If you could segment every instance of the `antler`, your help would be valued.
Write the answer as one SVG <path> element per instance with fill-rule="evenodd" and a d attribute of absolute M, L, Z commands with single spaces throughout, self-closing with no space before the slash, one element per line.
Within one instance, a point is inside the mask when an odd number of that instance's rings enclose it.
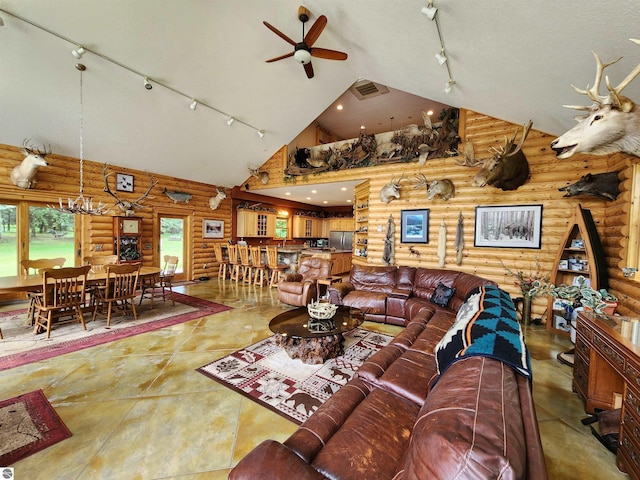
<path fill-rule="evenodd" d="M 415 176 L 417 180 L 417 182 L 413 189 L 415 189 L 423 187 L 428 187 L 428 183 L 429 183 L 425 175 L 423 174 L 416 174 Z"/>
<path fill-rule="evenodd" d="M 31 145 L 31 138 L 25 138 L 21 150 L 23 154 L 28 155 L 33 154 L 38 155 L 44 157 L 52 153 L 51 147 L 49 146 L 44 147 L 44 151 Z"/>
<path fill-rule="evenodd" d="M 150 192 L 155 185 L 157 185 L 158 181 L 158 180 L 154 178 L 151 174 L 147 173 L 149 176 L 150 180 L 150 184 L 146 192 L 140 197 L 134 201 L 132 202 L 132 206 L 141 208 L 142 207 L 139 202 L 148 197 Z"/>
<path fill-rule="evenodd" d="M 511 139 L 505 138 L 505 145 L 498 147 L 490 147 L 488 150 L 498 157 L 509 157 L 514 155 L 520 151 L 527 137 L 532 126 L 532 120 L 528 120 L 530 121 L 523 127 L 523 132 L 520 140 L 517 146 L 514 149 L 514 143 L 518 133 L 518 128 L 516 128 L 514 135 Z"/>
<path fill-rule="evenodd" d="M 118 205 L 121 209 L 125 210 L 124 206 L 124 202 L 117 197 L 117 195 L 112 192 L 109 186 L 108 179 L 108 178 L 112 173 L 112 172 L 105 174 L 106 171 L 110 164 L 106 163 L 105 163 L 102 169 L 102 173 L 105 183 L 104 191 L 116 199 L 116 205 Z"/>
<path fill-rule="evenodd" d="M 102 169 L 102 173 L 105 183 L 104 191 L 116 199 L 116 203 L 122 211 L 144 208 L 144 206 L 139 203 L 144 199 L 148 197 L 151 190 L 158 182 L 151 174 L 148 174 L 150 178 L 150 185 L 145 193 L 137 199 L 132 202 L 128 201 L 122 200 L 115 194 L 111 190 L 108 182 L 108 178 L 113 172 L 106 174 L 105 173 L 110 164 L 105 163 Z"/>
<path fill-rule="evenodd" d="M 465 141 L 462 153 L 459 149 L 455 149 L 452 153 L 455 153 L 463 157 L 463 160 L 456 159 L 456 163 L 461 166 L 474 167 L 479 165 L 483 163 L 481 159 L 475 159 L 475 156 L 473 144 L 471 141 Z"/>

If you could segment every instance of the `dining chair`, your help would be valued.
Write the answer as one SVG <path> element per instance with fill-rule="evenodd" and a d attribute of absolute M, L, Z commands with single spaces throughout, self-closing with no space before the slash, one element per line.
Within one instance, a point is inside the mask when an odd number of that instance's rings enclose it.
<path fill-rule="evenodd" d="M 242 273 L 242 280 L 246 283 L 251 283 L 251 281 L 253 266 L 250 260 L 249 253 L 249 247 L 245 245 L 239 245 L 238 250 L 240 258 L 240 262 Z"/>
<path fill-rule="evenodd" d="M 239 280 L 241 272 L 241 264 L 238 255 L 238 246 L 229 244 L 228 249 L 229 259 L 231 271 L 230 279 L 236 282 Z"/>
<path fill-rule="evenodd" d="M 225 259 L 222 251 L 222 247 L 221 243 L 213 243 L 215 259 L 219 264 L 218 278 L 226 279 L 228 271 L 230 274 L 230 264 L 229 259 Z"/>
<path fill-rule="evenodd" d="M 267 264 L 270 274 L 269 287 L 276 287 L 280 276 L 280 273 L 286 271 L 287 265 L 278 263 L 278 257 L 277 246 L 266 246 L 267 256 Z"/>
<path fill-rule="evenodd" d="M 143 299 L 146 295 L 145 291 L 150 290 L 149 296 L 150 297 L 153 305 L 153 299 L 156 289 L 160 289 L 162 294 L 163 302 L 166 301 L 166 290 L 169 290 L 172 303 L 175 307 L 175 302 L 172 287 L 172 282 L 176 272 L 179 259 L 178 256 L 164 255 L 164 267 L 160 273 L 157 281 L 154 277 L 150 277 L 148 282 L 143 280 L 143 284 L 139 304 L 141 305 Z"/>
<path fill-rule="evenodd" d="M 260 246 L 250 247 L 252 270 L 253 268 L 254 285 L 262 286 L 265 281 L 266 273 L 268 268 L 266 264 L 262 261 L 262 250 Z"/>
<path fill-rule="evenodd" d="M 104 255 L 102 256 L 87 256 L 83 257 L 83 264 L 91 266 L 90 273 L 99 273 L 104 272 L 106 265 L 114 264 L 118 264 L 118 255 Z M 104 287 L 104 285 L 97 284 L 88 286 L 87 290 L 88 290 L 89 303 L 90 309 L 94 307 L 98 297 L 97 290 Z"/>
<path fill-rule="evenodd" d="M 45 258 L 30 260 L 22 260 L 21 265 L 23 270 L 23 274 L 28 275 L 32 273 L 36 273 L 41 274 L 44 269 L 51 268 L 62 268 L 67 259 L 63 257 L 58 257 L 49 259 Z M 29 302 L 26 315 L 26 320 L 25 324 L 29 325 L 33 325 L 35 310 L 35 299 L 42 294 L 39 292 L 28 292 L 27 295 Z"/>
<path fill-rule="evenodd" d="M 82 306 L 85 300 L 86 282 L 90 266 L 82 266 L 80 267 L 54 268 L 44 269 L 42 273 L 43 281 L 42 294 L 35 299 L 34 334 L 40 333 L 41 329 L 45 330 L 49 339 L 53 322 L 64 323 L 74 321 L 80 322 L 85 331 L 86 327 L 83 317 Z M 66 320 L 59 320 L 66 317 L 71 317 Z"/>
<path fill-rule="evenodd" d="M 114 304 L 121 309 L 125 314 L 130 306 L 134 319 L 138 320 L 134 299 L 137 293 L 137 284 L 141 265 L 138 263 L 135 264 L 109 265 L 105 266 L 106 278 L 105 288 L 97 290 L 98 294 L 98 300 L 94 307 L 92 322 L 97 317 L 98 310 L 107 306 L 107 327 L 109 327 Z"/>

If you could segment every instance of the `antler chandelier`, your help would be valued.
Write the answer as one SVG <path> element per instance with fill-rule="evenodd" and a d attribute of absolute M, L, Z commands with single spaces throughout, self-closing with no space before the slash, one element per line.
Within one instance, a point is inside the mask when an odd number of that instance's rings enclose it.
<path fill-rule="evenodd" d="M 106 205 L 100 202 L 94 207 L 91 197 L 85 197 L 83 191 L 83 72 L 87 69 L 84 64 L 79 63 L 75 65 L 80 72 L 80 146 L 79 169 L 79 195 L 75 200 L 68 198 L 66 207 L 61 197 L 59 200 L 59 207 L 51 207 L 65 213 L 91 215 L 103 215 L 111 212 L 111 209 Z"/>

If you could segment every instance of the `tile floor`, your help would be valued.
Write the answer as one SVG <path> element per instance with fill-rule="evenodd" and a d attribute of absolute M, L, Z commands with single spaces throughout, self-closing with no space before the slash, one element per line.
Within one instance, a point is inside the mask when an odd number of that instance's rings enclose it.
<path fill-rule="evenodd" d="M 74 435 L 70 438 L 15 464 L 16 479 L 157 479 L 210 480 L 225 479 L 230 469 L 257 444 L 268 438 L 283 441 L 296 429 L 296 425 L 196 372 L 196 368 L 269 335 L 268 320 L 286 308 L 278 302 L 275 289 L 247 286 L 213 279 L 208 282 L 178 287 L 178 291 L 229 305 L 235 309 L 186 323 L 6 371 L 0 372 L 0 398 L 7 398 L 41 388 Z M 554 480 L 573 479 L 628 479 L 615 468 L 615 456 L 603 448 L 580 421 L 585 415 L 580 402 L 571 391 L 571 368 L 556 361 L 556 354 L 569 348 L 569 340 L 550 334 L 542 327 L 526 327 L 526 339 L 531 352 L 534 375 L 534 396 L 550 478 Z M 400 328 L 366 322 L 365 327 L 391 333 L 397 333 Z M 1 310 L 15 309 L 16 305 L 0 305 Z"/>

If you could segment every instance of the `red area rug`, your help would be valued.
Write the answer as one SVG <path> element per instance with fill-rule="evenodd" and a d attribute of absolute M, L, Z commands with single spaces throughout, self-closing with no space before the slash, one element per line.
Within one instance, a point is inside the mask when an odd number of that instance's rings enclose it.
<path fill-rule="evenodd" d="M 0 466 L 8 466 L 32 454 L 40 451 L 72 435 L 49 402 L 41 389 L 0 402 Z"/>
<path fill-rule="evenodd" d="M 231 309 L 233 307 L 174 292 L 175 306 L 169 302 L 156 301 L 154 309 L 149 309 L 144 303 L 138 311 L 138 320 L 134 321 L 133 316 L 120 316 L 112 318 L 111 327 L 107 329 L 105 320 L 97 318 L 95 322 L 87 322 L 91 318 L 90 314 L 85 315 L 87 331 L 82 330 L 81 324 L 68 324 L 52 328 L 51 339 L 47 340 L 45 334 L 33 335 L 31 327 L 24 327 L 25 309 L 0 313 L 0 327 L 3 331 L 4 340 L 0 340 L 0 371 L 43 360 L 68 353 L 178 324 Z"/>
<path fill-rule="evenodd" d="M 344 334 L 344 355 L 327 361 L 322 365 L 308 365 L 297 359 L 291 359 L 283 349 L 275 344 L 273 336 L 256 343 L 197 369 L 197 371 L 279 414 L 297 424 L 301 424 L 326 400 L 351 379 L 356 370 L 371 356 L 392 340 L 393 336 L 360 328 Z"/>

